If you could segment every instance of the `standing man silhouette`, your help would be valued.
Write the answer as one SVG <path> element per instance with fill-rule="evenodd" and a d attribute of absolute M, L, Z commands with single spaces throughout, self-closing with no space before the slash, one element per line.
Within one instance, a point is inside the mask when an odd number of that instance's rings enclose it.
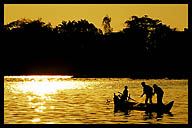
<path fill-rule="evenodd" d="M 156 92 L 157 96 L 157 104 L 163 104 L 162 100 L 163 96 L 164 93 L 162 89 L 155 84 L 153 85 L 154 91 L 153 96 Z"/>
<path fill-rule="evenodd" d="M 152 100 L 153 90 L 152 92 L 153 88 L 148 85 L 145 84 L 145 82 L 142 82 L 141 84 L 143 87 L 143 94 L 140 96 L 143 97 L 144 93 L 146 95 L 145 104 L 149 103 L 148 102 L 148 100 L 150 100 L 150 104 L 152 104 Z"/>

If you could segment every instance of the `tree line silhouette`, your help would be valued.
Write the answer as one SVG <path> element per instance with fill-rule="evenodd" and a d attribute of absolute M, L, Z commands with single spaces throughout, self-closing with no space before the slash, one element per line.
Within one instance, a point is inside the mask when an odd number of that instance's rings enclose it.
<path fill-rule="evenodd" d="M 62 74 L 62 72 L 76 74 L 104 74 L 111 75 L 119 74 L 122 76 L 145 77 L 143 76 L 163 77 L 168 76 L 173 77 L 177 76 L 182 77 L 186 77 L 188 72 L 188 62 L 187 64 L 189 37 L 189 30 L 179 31 L 175 28 L 171 28 L 163 23 L 159 20 L 150 18 L 146 15 L 142 17 L 133 16 L 124 22 L 125 28 L 118 32 L 113 32 L 113 29 L 110 24 L 112 18 L 107 15 L 103 19 L 102 23 L 103 27 L 103 31 L 91 23 L 84 19 L 77 21 L 64 21 L 55 27 L 52 27 L 51 23 L 46 23 L 42 21 L 42 19 L 33 20 L 27 19 L 20 19 L 12 22 L 4 26 L 3 37 L 5 39 L 4 46 L 6 50 L 3 54 L 4 54 L 5 65 L 9 65 L 7 69 L 3 72 L 17 72 L 22 71 L 24 74 L 32 71 L 28 71 L 29 67 L 36 67 L 36 72 L 32 73 L 51 73 Z"/>

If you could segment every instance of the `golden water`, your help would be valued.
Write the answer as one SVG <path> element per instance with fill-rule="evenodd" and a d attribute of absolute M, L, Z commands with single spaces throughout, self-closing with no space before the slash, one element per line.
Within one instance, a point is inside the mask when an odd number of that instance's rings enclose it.
<path fill-rule="evenodd" d="M 161 79 L 139 80 L 134 80 L 127 78 L 73 78 L 65 76 L 4 76 L 4 123 L 7 124 L 188 124 L 188 80 L 175 80 Z M 173 108 L 171 110 L 172 115 L 164 114 L 160 117 L 155 113 L 147 114 L 143 111 L 139 111 L 133 110 L 125 112 L 114 112 L 113 93 L 122 92 L 125 85 L 127 85 L 132 98 L 133 98 L 139 102 L 144 102 L 145 97 L 141 98 L 139 97 L 142 93 L 142 88 L 140 84 L 144 80 L 148 85 L 157 84 L 164 90 L 164 96 L 163 101 L 165 104 L 173 100 L 175 101 Z M 156 102 L 156 96 L 153 97 L 153 102 Z M 107 98 L 111 103 L 106 103 Z"/>

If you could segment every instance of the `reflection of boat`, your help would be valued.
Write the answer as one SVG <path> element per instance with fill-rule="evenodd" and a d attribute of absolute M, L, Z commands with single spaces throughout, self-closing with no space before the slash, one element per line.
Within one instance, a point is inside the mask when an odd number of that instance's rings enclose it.
<path fill-rule="evenodd" d="M 133 102 L 128 101 L 130 100 L 126 101 L 121 101 L 121 100 L 118 96 L 114 94 L 114 105 L 115 111 L 118 110 L 127 110 L 125 109 L 132 110 L 138 110 L 152 112 L 167 113 L 169 113 L 173 105 L 174 101 L 169 102 L 171 103 L 165 104 L 148 104 Z"/>

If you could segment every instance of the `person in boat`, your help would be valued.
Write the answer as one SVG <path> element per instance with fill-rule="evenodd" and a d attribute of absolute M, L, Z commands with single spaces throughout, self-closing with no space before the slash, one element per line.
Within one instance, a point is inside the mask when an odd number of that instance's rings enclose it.
<path fill-rule="evenodd" d="M 145 82 L 142 82 L 141 84 L 143 87 L 143 94 L 140 96 L 143 97 L 144 93 L 146 95 L 145 104 L 149 103 L 148 102 L 149 99 L 151 105 L 152 103 L 152 98 L 153 92 L 153 88 L 148 85 L 145 84 Z"/>
<path fill-rule="evenodd" d="M 163 98 L 164 91 L 159 87 L 155 84 L 153 85 L 154 91 L 153 96 L 156 92 L 157 96 L 157 104 L 163 104 L 162 100 Z"/>
<path fill-rule="evenodd" d="M 127 100 L 128 96 L 128 86 L 125 86 L 124 89 L 123 93 L 121 97 L 122 102 L 123 101 Z"/>

